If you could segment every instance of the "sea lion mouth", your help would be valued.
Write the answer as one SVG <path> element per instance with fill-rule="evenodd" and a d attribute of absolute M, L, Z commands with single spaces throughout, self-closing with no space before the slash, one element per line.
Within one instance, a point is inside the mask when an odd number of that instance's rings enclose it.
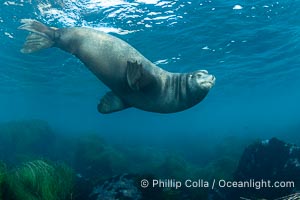
<path fill-rule="evenodd" d="M 216 79 L 214 75 L 206 75 L 208 76 L 204 78 L 203 82 L 209 82 L 214 83 Z"/>

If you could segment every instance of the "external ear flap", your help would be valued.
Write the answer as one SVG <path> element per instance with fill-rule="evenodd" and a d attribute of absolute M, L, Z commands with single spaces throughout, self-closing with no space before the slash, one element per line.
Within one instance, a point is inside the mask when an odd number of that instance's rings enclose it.
<path fill-rule="evenodd" d="M 130 88 L 134 91 L 138 91 L 142 90 L 147 86 L 148 86 L 153 78 L 151 74 L 146 70 L 144 69 L 142 64 L 138 64 L 136 60 L 136 62 L 132 62 L 128 61 L 127 64 L 127 71 L 126 73 L 127 77 L 127 81 Z"/>

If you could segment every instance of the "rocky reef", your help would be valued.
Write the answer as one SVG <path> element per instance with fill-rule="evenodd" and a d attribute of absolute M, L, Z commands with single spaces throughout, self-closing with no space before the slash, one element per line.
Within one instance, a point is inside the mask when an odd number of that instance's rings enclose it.
<path fill-rule="evenodd" d="M 137 184 L 137 180 L 135 176 L 127 174 L 125 174 L 121 175 L 115 176 L 110 179 L 105 181 L 101 186 L 98 186 L 94 187 L 92 193 L 89 195 L 90 199 L 99 200 L 105 200 L 118 199 L 123 200 L 127 199 L 134 200 L 141 200 L 142 198 L 142 193 L 139 188 Z"/>
<path fill-rule="evenodd" d="M 170 152 L 145 146 L 136 147 L 128 146 L 114 146 L 104 141 L 98 133 L 89 133 L 73 136 L 60 135 L 54 132 L 46 122 L 38 120 L 18 121 L 0 124 L 0 188 L 0 200 L 100 200 L 189 200 L 208 199 L 213 200 L 252 199 L 273 199 L 293 194 L 299 190 L 300 174 L 300 147 L 286 143 L 275 138 L 263 141 L 236 137 L 228 137 L 217 143 L 210 154 L 205 158 L 195 156 L 193 161 L 186 159 L 178 153 Z M 212 191 L 211 187 L 202 186 L 202 181 L 199 187 L 183 187 L 175 188 L 172 184 L 165 187 L 141 187 L 141 182 L 144 178 L 150 182 L 157 179 L 175 181 L 183 183 L 187 179 L 207 181 L 210 185 L 214 180 L 224 180 L 234 182 L 269 181 L 273 183 L 277 181 L 290 181 L 294 182 L 294 187 L 283 187 L 279 188 L 271 187 L 240 187 L 215 187 Z"/>
<path fill-rule="evenodd" d="M 41 157 L 50 157 L 53 150 L 53 146 L 56 140 L 56 135 L 46 121 L 38 120 L 25 120 L 23 121 L 13 121 L 5 123 L 0 124 L 0 159 L 8 164 L 18 164 L 24 161 L 35 159 Z"/>
<path fill-rule="evenodd" d="M 218 188 L 212 192 L 211 199 L 239 199 L 242 197 L 248 199 L 277 199 L 286 196 L 292 195 L 297 192 L 300 188 L 300 147 L 293 144 L 286 143 L 276 138 L 271 138 L 273 139 L 255 142 L 247 147 L 241 157 L 237 168 L 234 173 L 232 180 L 237 183 L 236 187 Z"/>

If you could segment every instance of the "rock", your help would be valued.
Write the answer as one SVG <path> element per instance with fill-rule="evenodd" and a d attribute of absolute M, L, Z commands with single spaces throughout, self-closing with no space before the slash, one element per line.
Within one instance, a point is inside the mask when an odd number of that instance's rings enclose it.
<path fill-rule="evenodd" d="M 117 175 L 111 178 L 106 180 L 105 182 L 94 187 L 92 191 L 89 195 L 89 200 L 154 200 L 152 199 L 159 200 L 164 200 L 168 199 L 177 200 L 184 200 L 191 199 L 184 197 L 183 191 L 167 188 L 165 189 L 161 187 L 151 187 L 151 186 L 144 188 L 140 186 L 142 180 L 145 179 L 150 182 L 154 179 L 159 179 L 153 175 L 147 174 L 140 175 L 134 174 L 120 174 L 122 175 Z"/>
<path fill-rule="evenodd" d="M 213 191 L 210 196 L 210 199 L 239 199 L 242 197 L 249 199 L 274 199 L 293 194 L 299 189 L 300 178 L 300 147 L 290 144 L 288 144 L 273 137 L 272 139 L 254 143 L 246 148 L 240 159 L 238 166 L 234 174 L 233 181 L 242 187 L 218 188 Z M 285 184 L 284 187 L 277 187 L 273 184 L 278 184 L 276 183 Z M 242 186 L 247 184 L 250 186 Z"/>
<path fill-rule="evenodd" d="M 116 176 L 104 182 L 102 185 L 94 187 L 93 192 L 89 195 L 90 199 L 97 200 L 141 200 L 142 198 L 142 193 L 136 185 L 135 182 L 136 182 L 134 177 L 130 175 L 126 174 Z"/>

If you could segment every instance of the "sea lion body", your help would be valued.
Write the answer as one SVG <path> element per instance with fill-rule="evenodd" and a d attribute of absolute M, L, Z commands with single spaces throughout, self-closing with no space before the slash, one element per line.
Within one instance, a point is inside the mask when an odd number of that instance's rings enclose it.
<path fill-rule="evenodd" d="M 134 48 L 118 38 L 102 32 L 87 28 L 67 28 L 65 29 L 60 29 L 58 32 L 60 39 L 56 41 L 56 46 L 64 50 L 73 54 L 77 57 L 108 87 L 116 94 L 121 97 L 129 105 L 134 105 L 134 107 L 145 110 L 150 111 L 154 109 L 158 111 L 159 107 L 163 109 L 164 106 L 160 105 L 160 101 L 157 101 L 165 89 L 164 79 L 165 79 L 169 76 L 169 72 L 163 70 L 155 65 L 147 59 Z M 146 92 L 138 92 L 131 89 L 128 85 L 126 77 L 127 65 L 127 61 L 136 62 L 142 65 L 143 67 L 152 77 L 153 82 Z M 139 93 L 145 93 L 142 95 Z M 168 112 L 166 109 L 164 112 Z"/>
<path fill-rule="evenodd" d="M 191 73 L 172 73 L 162 69 L 155 65 L 130 45 L 122 40 L 106 33 L 89 28 L 78 27 L 74 28 L 62 28 L 60 29 L 50 28 L 34 20 L 23 20 L 23 25 L 19 28 L 33 32 L 27 39 L 26 43 L 21 51 L 25 53 L 30 53 L 40 49 L 55 46 L 74 55 L 82 61 L 105 85 L 111 89 L 102 99 L 98 107 L 99 112 L 104 113 L 109 113 L 121 110 L 130 107 L 135 107 L 146 111 L 162 113 L 171 113 L 181 111 L 191 107 L 198 103 L 203 99 L 214 84 L 215 79 L 213 75 L 208 75 L 207 71 L 202 70 Z M 202 76 L 203 82 L 202 87 L 197 88 L 197 81 L 193 80 L 195 74 Z M 34 45 L 32 41 L 36 42 L 39 38 L 39 45 Z"/>

